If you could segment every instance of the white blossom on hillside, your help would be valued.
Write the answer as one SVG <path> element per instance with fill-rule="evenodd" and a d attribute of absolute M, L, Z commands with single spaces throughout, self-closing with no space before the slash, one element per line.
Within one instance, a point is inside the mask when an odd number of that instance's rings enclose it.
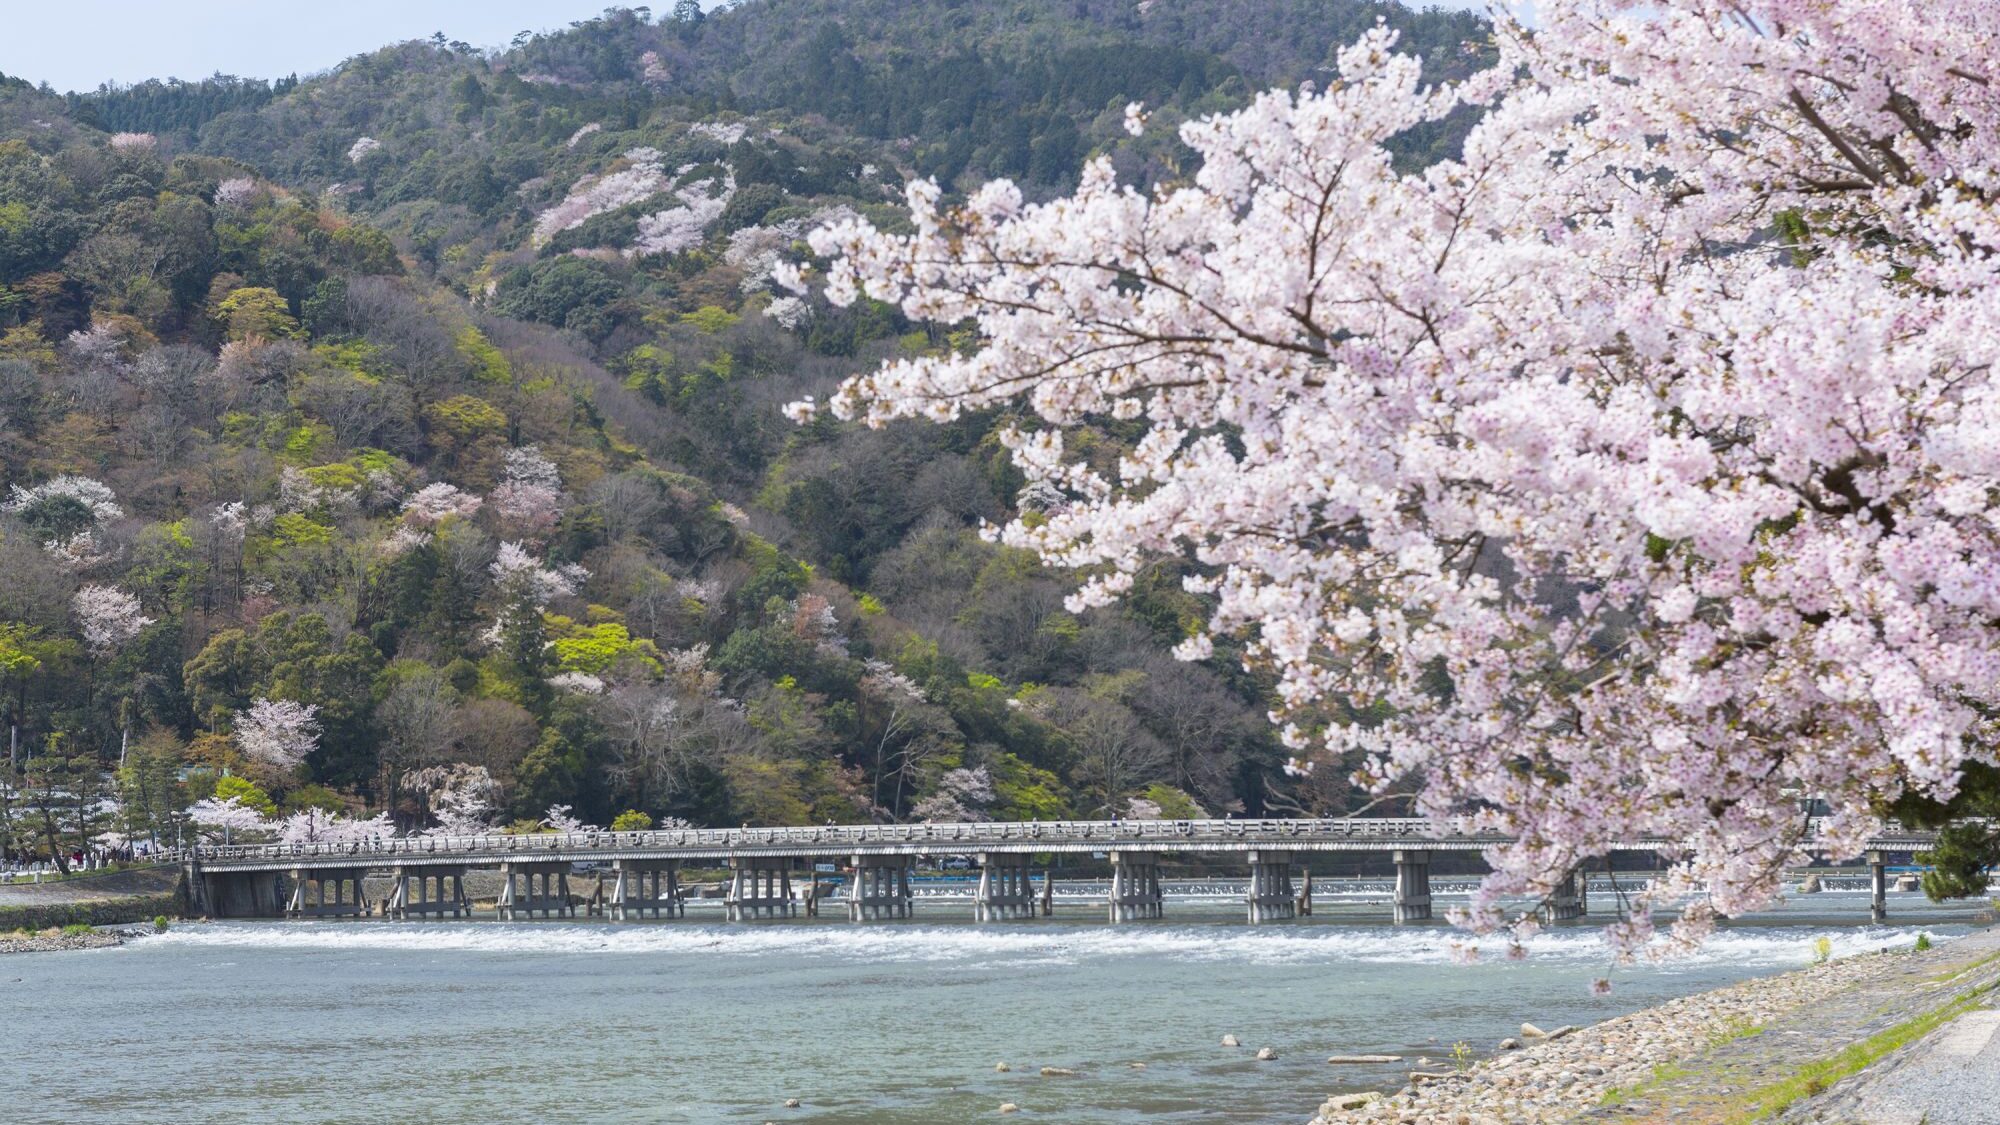
<path fill-rule="evenodd" d="M 650 148 L 636 148 L 623 154 L 631 163 L 623 169 L 600 176 L 587 176 L 577 181 L 563 200 L 537 216 L 533 236 L 534 243 L 540 245 L 562 231 L 579 226 L 593 216 L 635 203 L 667 190 L 670 185 L 666 174 L 659 162 L 659 152 Z"/>
<path fill-rule="evenodd" d="M 711 181 L 705 180 L 684 186 L 674 193 L 683 206 L 662 210 L 638 219 L 638 236 L 627 256 L 679 253 L 702 244 L 704 230 L 721 216 L 736 188 L 733 176 L 726 176 L 712 193 L 709 188 Z"/>
<path fill-rule="evenodd" d="M 549 677 L 547 681 L 548 685 L 558 690 L 585 695 L 598 695 L 603 693 L 606 686 L 604 680 L 599 677 L 579 671 L 568 671 Z"/>
<path fill-rule="evenodd" d="M 803 326 L 810 320 L 811 308 L 804 300 L 793 296 L 785 296 L 771 302 L 764 310 L 764 314 L 782 327 L 789 331 L 795 331 Z"/>
<path fill-rule="evenodd" d="M 246 709 L 235 713 L 234 736 L 239 748 L 250 758 L 271 765 L 288 768 L 298 765 L 317 747 L 320 727 L 317 717 L 318 706 L 289 701 L 258 698 Z"/>
<path fill-rule="evenodd" d="M 139 152 L 150 151 L 157 147 L 157 138 L 152 133 L 138 132 L 121 132 L 112 135 L 107 142 L 111 148 L 121 152 Z"/>
<path fill-rule="evenodd" d="M 991 819 L 983 808 L 994 800 L 995 794 L 989 771 L 983 767 L 949 770 L 940 779 L 936 792 L 915 804 L 911 810 L 912 816 L 919 821 L 930 823 L 964 823 Z"/>
<path fill-rule="evenodd" d="M 557 598 L 574 594 L 589 574 L 581 567 L 571 563 L 549 568 L 532 556 L 521 543 L 504 541 L 489 569 L 498 588 L 511 599 L 524 599 L 540 607 Z"/>
<path fill-rule="evenodd" d="M 428 485 L 405 499 L 402 510 L 406 520 L 417 526 L 431 527 L 449 517 L 471 517 L 483 505 L 481 498 L 447 483 L 439 482 Z"/>
<path fill-rule="evenodd" d="M 358 164 L 365 158 L 378 151 L 382 148 L 381 142 L 372 137 L 362 136 L 351 145 L 347 153 L 348 159 L 352 162 Z"/>
<path fill-rule="evenodd" d="M 73 501 L 88 510 L 91 519 L 100 524 L 122 519 L 125 514 L 110 487 L 94 479 L 78 475 L 64 474 L 55 477 L 25 490 L 18 484 L 10 486 L 11 496 L 0 508 L 10 513 L 26 516 L 52 502 Z"/>
<path fill-rule="evenodd" d="M 601 131 L 602 125 L 596 122 L 592 122 L 579 127 L 568 140 L 565 147 L 573 149 L 583 139 L 588 136 Z"/>
<path fill-rule="evenodd" d="M 223 180 L 218 184 L 213 196 L 213 203 L 219 207 L 240 207 L 254 198 L 257 188 L 256 181 L 249 177 L 236 177 Z"/>
<path fill-rule="evenodd" d="M 76 592 L 72 605 L 79 620 L 87 645 L 93 652 L 101 655 L 134 638 L 154 620 L 143 615 L 138 598 L 114 587 L 87 584 Z"/>
<path fill-rule="evenodd" d="M 747 126 L 741 123 L 700 122 L 690 125 L 688 131 L 689 135 L 703 137 L 727 145 L 733 145 L 741 141 L 747 131 Z"/>

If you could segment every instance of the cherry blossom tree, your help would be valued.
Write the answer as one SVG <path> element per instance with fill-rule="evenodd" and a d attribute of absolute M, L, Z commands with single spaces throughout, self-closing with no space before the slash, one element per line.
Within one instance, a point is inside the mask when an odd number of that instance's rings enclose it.
<path fill-rule="evenodd" d="M 477 512 L 483 503 L 481 498 L 444 482 L 438 482 L 426 486 L 404 499 L 402 509 L 405 520 L 411 524 L 423 527 L 433 527 L 447 518 L 453 517 L 468 518 Z"/>
<path fill-rule="evenodd" d="M 587 824 L 573 815 L 572 805 L 553 805 L 546 812 L 540 823 L 544 827 L 552 831 L 565 834 L 603 831 L 599 826 Z"/>
<path fill-rule="evenodd" d="M 559 469 L 533 445 L 508 451 L 502 480 L 491 495 L 495 511 L 508 529 L 527 539 L 540 540 L 553 531 L 562 513 L 564 504 Z"/>
<path fill-rule="evenodd" d="M 1509 835 L 1463 922 L 1489 929 L 1509 896 L 1544 897 L 1571 869 L 1647 839 L 1667 839 L 1674 868 L 1609 934 L 1627 952 L 1651 943 L 1650 906 L 1685 899 L 1670 947 L 1773 898 L 1782 867 L 1800 859 L 1808 798 L 1828 803 L 1819 847 L 1849 855 L 1891 801 L 1950 806 L 1967 762 L 1992 763 L 2000 677 L 2000 385 L 2000 7 L 1984 0 L 1541 0 L 1536 28 L 1500 19 L 1497 66 L 1453 86 L 1430 88 L 1384 29 L 1343 50 L 1326 88 L 1264 94 L 1242 111 L 1181 126 L 1201 165 L 1191 181 L 1148 195 L 1117 185 L 1109 159 L 1092 162 L 1073 196 L 1034 206 L 1001 181 L 946 209 L 934 184 L 910 185 L 914 233 L 898 237 L 852 221 L 814 235 L 832 302 L 880 298 L 914 318 L 977 327 L 976 351 L 897 360 L 842 385 L 830 407 L 873 424 L 1008 405 L 1030 420 L 1004 437 L 1029 481 L 1066 499 L 997 534 L 1083 576 L 1074 609 L 1112 601 L 1161 555 L 1200 563 L 1188 586 L 1215 599 L 1207 630 L 1180 650 L 1200 659 L 1219 635 L 1241 637 L 1245 662 L 1276 676 L 1279 721 L 1298 770 L 1354 767 L 1358 782 L 1440 821 Z M 1389 144 L 1471 106 L 1482 113 L 1457 158 L 1399 172 Z M 1068 454 L 1064 428 L 1106 420 L 1138 422 L 1144 435 L 1113 465 Z"/>
<path fill-rule="evenodd" d="M 272 825 L 280 843 L 358 844 L 385 840 L 395 836 L 394 826 L 386 812 L 367 819 L 359 819 L 313 807 L 308 807 L 279 819 Z"/>
<path fill-rule="evenodd" d="M 209 797 L 195 802 L 186 810 L 190 821 L 201 828 L 213 830 L 226 843 L 244 832 L 260 832 L 270 829 L 270 823 L 258 809 L 244 803 L 240 797 L 232 796 L 224 799 Z"/>
<path fill-rule="evenodd" d="M 483 834 L 492 830 L 502 788 L 485 767 L 462 763 L 421 768 L 403 776 L 402 785 L 422 795 L 434 823 L 422 832 L 428 836 L 459 836 Z"/>
<path fill-rule="evenodd" d="M 320 731 L 316 705 L 303 704 L 293 701 L 258 698 L 247 708 L 234 714 L 234 737 L 240 749 L 251 759 L 282 768 L 296 767 L 317 748 Z"/>
<path fill-rule="evenodd" d="M 86 585 L 79 589 L 72 599 L 72 606 L 81 626 L 86 643 L 93 653 L 103 655 L 137 636 L 153 619 L 142 614 L 137 597 L 115 587 L 96 585 Z"/>

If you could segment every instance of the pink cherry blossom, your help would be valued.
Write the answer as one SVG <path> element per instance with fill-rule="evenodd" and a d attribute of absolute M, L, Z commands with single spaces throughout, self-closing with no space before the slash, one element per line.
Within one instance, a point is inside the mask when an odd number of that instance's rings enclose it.
<path fill-rule="evenodd" d="M 1463 920 L 1480 930 L 1506 924 L 1505 900 L 1546 898 L 1579 863 L 1659 839 L 1674 867 L 1637 905 L 1688 902 L 1670 933 L 1614 926 L 1613 941 L 1691 947 L 1716 921 L 1769 902 L 1783 867 L 1804 857 L 1804 798 L 1834 810 L 1816 846 L 1833 855 L 1859 848 L 1880 805 L 1908 793 L 1948 800 L 1967 761 L 1995 762 L 1992 720 L 2000 695 L 2000 167 L 2000 6 L 1985 0 L 1542 0 L 1536 29 L 1501 20 L 1496 67 L 1450 87 L 1431 87 L 1381 28 L 1344 50 L 1325 89 L 1266 93 L 1240 112 L 1188 122 L 1179 135 L 1201 158 L 1192 182 L 1146 195 L 1118 184 L 1108 158 L 1091 163 L 1074 195 L 1035 205 L 1004 180 L 947 209 L 935 184 L 908 187 L 913 233 L 893 236 L 855 219 L 812 236 L 834 304 L 873 296 L 918 319 L 977 327 L 980 349 L 898 360 L 843 384 L 828 406 L 876 425 L 1003 406 L 1028 420 L 1003 436 L 1028 481 L 1066 499 L 996 533 L 1082 575 L 1073 609 L 1114 601 L 1163 555 L 1201 564 L 1187 586 L 1214 599 L 1207 631 L 1178 652 L 1205 658 L 1216 634 L 1241 637 L 1245 662 L 1274 676 L 1283 742 L 1303 760 L 1361 759 L 1358 782 L 1443 822 L 1508 835 Z M 1388 143 L 1470 107 L 1483 113 L 1457 158 L 1401 170 Z M 1110 419 L 1142 423 L 1143 435 L 1112 465 L 1071 454 L 1065 430 Z"/>

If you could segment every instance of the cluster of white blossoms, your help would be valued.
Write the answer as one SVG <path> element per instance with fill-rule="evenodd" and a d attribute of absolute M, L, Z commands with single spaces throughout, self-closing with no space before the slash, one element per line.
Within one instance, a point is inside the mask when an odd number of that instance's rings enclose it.
<path fill-rule="evenodd" d="M 295 767 L 317 748 L 321 728 L 317 716 L 319 707 L 294 701 L 258 698 L 249 707 L 235 713 L 233 721 L 233 736 L 240 750 L 253 760 L 281 768 Z"/>
<path fill-rule="evenodd" d="M 219 182 L 213 196 L 213 203 L 219 207 L 240 207 L 250 202 L 256 196 L 257 186 L 255 179 L 250 177 L 232 177 Z"/>
<path fill-rule="evenodd" d="M 560 232 L 579 226 L 593 216 L 641 201 L 669 189 L 669 177 L 660 164 L 660 153 L 656 149 L 641 147 L 623 153 L 627 166 L 610 173 L 578 179 L 561 202 L 537 215 L 532 240 L 539 246 Z"/>
<path fill-rule="evenodd" d="M 366 158 L 380 150 L 383 146 L 379 140 L 368 136 L 362 136 L 352 143 L 347 153 L 347 157 L 351 163 L 359 164 Z"/>
<path fill-rule="evenodd" d="M 679 253 L 700 245 L 706 228 L 720 218 L 737 189 L 733 175 L 726 174 L 718 180 L 713 178 L 695 181 L 678 188 L 675 194 L 681 205 L 642 216 L 638 221 L 638 234 L 633 246 L 625 252 L 628 257 Z"/>
<path fill-rule="evenodd" d="M 1381 29 L 1342 52 L 1326 89 L 1267 93 L 1238 113 L 1186 123 L 1180 135 L 1202 158 L 1193 182 L 1148 196 L 1117 185 L 1108 159 L 1090 164 L 1075 195 L 1035 206 L 1002 182 L 945 211 L 933 184 L 909 188 L 915 233 L 896 237 L 857 221 L 814 236 L 836 303 L 867 293 L 923 320 L 977 325 L 977 352 L 898 360 L 843 385 L 832 409 L 876 423 L 1012 404 L 1040 424 L 1006 435 L 1019 467 L 1070 501 L 1004 530 L 1005 540 L 1084 573 L 1076 608 L 1112 600 L 1161 554 L 1198 560 L 1215 611 L 1183 656 L 1206 657 L 1213 634 L 1243 636 L 1247 661 L 1276 675 L 1284 740 L 1302 760 L 1354 766 L 1362 783 L 1435 819 L 1511 835 L 1463 922 L 1498 927 L 1508 896 L 1545 896 L 1575 866 L 1648 839 L 1667 839 L 1676 868 L 1610 935 L 1628 953 L 1655 943 L 1646 908 L 1688 895 L 1669 947 L 1698 941 L 1714 920 L 1770 901 L 1805 832 L 1804 798 L 1828 802 L 1820 844 L 1851 853 L 1883 804 L 1905 794 L 1950 798 L 1968 761 L 1993 762 L 2000 687 L 2000 5 L 1985 0 L 1542 0 L 1536 29 L 1501 20 L 1496 66 L 1455 86 L 1431 89 Z M 1470 105 L 1482 112 L 1458 158 L 1398 173 L 1387 143 Z M 1061 427 L 1107 417 L 1145 424 L 1129 455 L 1101 471 L 1066 453 Z"/>
<path fill-rule="evenodd" d="M 100 585 L 84 585 L 73 596 L 72 607 L 78 619 L 86 644 L 93 653 L 100 655 L 108 653 L 135 637 L 155 620 L 142 614 L 139 600 L 133 595 L 115 587 Z"/>
<path fill-rule="evenodd" d="M 491 496 L 496 513 L 513 530 L 533 539 L 539 539 L 553 531 L 565 507 L 559 469 L 536 445 L 512 449 L 506 454 L 502 480 Z"/>

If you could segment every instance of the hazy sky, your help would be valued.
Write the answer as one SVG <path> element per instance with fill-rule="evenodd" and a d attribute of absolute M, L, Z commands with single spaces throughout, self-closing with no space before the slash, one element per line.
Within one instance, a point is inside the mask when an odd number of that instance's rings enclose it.
<path fill-rule="evenodd" d="M 150 78 L 200 78 L 219 72 L 266 79 L 325 70 L 356 54 L 438 31 L 481 47 L 505 44 L 518 31 L 557 28 L 604 11 L 610 0 L 220 0 L 6 0 L 5 33 L 0 36 L 0 73 L 49 84 L 63 91 L 93 89 L 105 81 L 128 83 Z M 671 10 L 672 0 L 654 0 L 655 13 Z"/>

